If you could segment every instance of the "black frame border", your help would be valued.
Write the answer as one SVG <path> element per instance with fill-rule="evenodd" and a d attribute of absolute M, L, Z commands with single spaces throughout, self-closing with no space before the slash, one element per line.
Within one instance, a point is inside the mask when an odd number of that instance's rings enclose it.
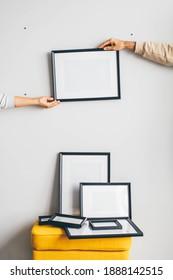
<path fill-rule="evenodd" d="M 89 101 L 108 100 L 112 100 L 116 99 L 117 100 L 121 99 L 121 95 L 120 76 L 120 64 L 119 51 L 116 51 L 116 59 L 117 75 L 117 91 L 118 95 L 114 97 L 102 97 L 84 98 L 80 98 L 62 99 L 58 99 L 57 92 L 56 81 L 55 76 L 56 71 L 55 60 L 55 54 L 60 53 L 79 52 L 92 52 L 101 51 L 105 51 L 105 50 L 98 48 L 92 48 L 88 49 L 78 49 L 60 50 L 52 50 L 51 53 L 51 57 L 52 75 L 53 93 L 53 98 L 62 102 L 66 102 L 85 101 Z M 110 50 L 108 51 L 113 51 L 115 52 L 114 50 Z"/>

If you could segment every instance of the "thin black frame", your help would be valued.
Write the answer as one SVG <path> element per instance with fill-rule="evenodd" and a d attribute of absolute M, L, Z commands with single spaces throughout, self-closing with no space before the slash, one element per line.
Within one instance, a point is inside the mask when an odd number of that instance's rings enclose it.
<path fill-rule="evenodd" d="M 38 217 L 38 221 L 39 225 L 50 225 L 50 217 L 51 219 L 52 215 L 43 215 L 45 216 L 40 216 Z M 47 219 L 47 221 L 42 221 L 45 219 Z"/>
<path fill-rule="evenodd" d="M 58 203 L 58 212 L 61 213 L 62 213 L 62 179 L 63 181 L 62 175 L 63 157 L 64 156 L 71 156 L 69 155 L 76 156 L 107 156 L 107 182 L 104 183 L 109 183 L 110 181 L 110 152 L 60 152 L 58 156 L 59 156 L 59 190 Z M 80 207 L 80 200 L 79 202 L 79 209 Z M 80 194 L 80 190 L 79 191 L 79 196 Z M 80 189 L 80 185 L 79 188 Z M 80 216 L 82 216 L 81 214 Z"/>
<path fill-rule="evenodd" d="M 80 214 L 82 217 L 83 213 L 83 188 L 86 184 L 88 186 L 93 185 L 97 186 L 102 185 L 100 186 L 105 185 L 109 185 L 107 186 L 116 185 L 127 185 L 128 191 L 128 203 L 129 207 L 128 211 L 129 215 L 127 217 L 123 217 L 124 218 L 130 218 L 130 219 L 132 218 L 132 214 L 131 199 L 131 183 L 129 182 L 119 182 L 121 183 L 116 182 L 100 183 L 96 183 L 88 182 L 90 183 L 84 182 L 86 183 L 80 183 Z M 105 217 L 102 217 L 102 219 L 105 219 Z M 97 217 L 93 218 L 96 219 L 97 219 Z M 92 217 L 88 217 L 89 219 Z M 122 217 L 118 217 L 118 218 L 122 218 Z M 99 218 L 101 219 L 100 216 Z"/>
<path fill-rule="evenodd" d="M 64 229 L 69 239 L 82 239 L 99 238 L 110 238 L 127 237 L 138 237 L 143 236 L 143 232 L 133 223 L 131 219 L 127 218 L 116 218 L 120 220 L 122 219 L 126 219 L 133 228 L 135 229 L 136 233 L 131 233 L 127 234 L 129 233 L 123 234 L 111 234 L 113 235 L 106 234 L 90 235 L 71 235 L 71 234 L 68 228 L 66 226 Z M 109 229 L 108 232 L 109 234 Z"/>
<path fill-rule="evenodd" d="M 116 58 L 117 76 L 117 96 L 113 97 L 106 97 L 80 98 L 62 99 L 58 99 L 57 92 L 56 80 L 55 76 L 56 78 L 55 72 L 56 74 L 55 58 L 55 54 L 58 53 L 80 52 L 98 52 L 102 51 L 105 52 L 105 50 L 98 48 L 92 48 L 90 49 L 80 49 L 62 50 L 52 50 L 51 52 L 51 56 L 52 74 L 53 91 L 53 95 L 54 99 L 58 100 L 62 102 L 66 102 L 85 101 L 91 101 L 104 100 L 108 100 L 121 99 L 120 77 L 120 66 L 119 51 L 116 51 Z M 108 51 L 112 51 L 114 50 L 110 50 Z"/>
<path fill-rule="evenodd" d="M 118 219 L 112 218 L 101 219 L 97 218 L 99 219 L 90 219 L 89 221 L 89 225 L 92 229 L 93 230 L 98 230 L 113 229 L 122 229 L 122 225 L 116 220 Z M 116 225 L 114 226 L 96 226 L 93 224 L 102 223 L 110 223 L 108 222 L 112 222 Z"/>
<path fill-rule="evenodd" d="M 57 226 L 62 228 L 66 227 L 75 228 L 81 228 L 84 223 L 85 223 L 86 219 L 86 217 L 76 216 L 72 215 L 68 215 L 56 213 L 50 218 L 49 223 L 50 225 Z M 53 219 L 56 217 L 63 217 L 71 219 L 77 219 L 81 220 L 81 223 L 80 224 L 70 223 L 57 221 L 53 221 Z"/>

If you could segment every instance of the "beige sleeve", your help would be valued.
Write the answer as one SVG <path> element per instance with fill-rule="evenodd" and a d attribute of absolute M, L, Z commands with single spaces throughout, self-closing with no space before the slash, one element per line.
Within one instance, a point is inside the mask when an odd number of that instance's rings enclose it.
<path fill-rule="evenodd" d="M 145 58 L 156 62 L 167 66 L 173 66 L 173 44 L 159 43 L 150 42 L 138 43 L 137 41 L 136 45 L 135 50 L 134 52 L 140 55 Z"/>

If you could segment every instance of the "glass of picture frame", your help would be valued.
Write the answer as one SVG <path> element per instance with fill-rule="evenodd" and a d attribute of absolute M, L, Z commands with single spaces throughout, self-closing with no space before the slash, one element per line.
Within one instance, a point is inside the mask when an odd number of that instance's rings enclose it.
<path fill-rule="evenodd" d="M 51 53 L 52 68 L 53 86 L 53 94 L 54 98 L 62 102 L 67 101 L 82 101 L 97 100 L 116 99 L 120 99 L 120 84 L 119 55 L 119 51 L 105 51 L 102 49 L 97 48 L 97 49 L 54 50 Z"/>
<path fill-rule="evenodd" d="M 110 182 L 110 153 L 94 152 L 79 152 L 75 153 L 61 152 L 59 155 L 59 210 L 58 212 L 62 214 L 75 215 L 80 215 L 80 201 L 79 192 L 80 182 L 94 181 L 95 182 Z"/>

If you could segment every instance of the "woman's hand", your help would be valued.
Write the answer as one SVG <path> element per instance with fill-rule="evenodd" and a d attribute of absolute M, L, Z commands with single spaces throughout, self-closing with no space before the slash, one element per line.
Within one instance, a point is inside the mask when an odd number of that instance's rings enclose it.
<path fill-rule="evenodd" d="M 135 49 L 136 42 L 128 41 L 123 41 L 118 39 L 112 38 L 108 40 L 99 45 L 98 48 L 103 48 L 105 50 L 115 50 L 115 51 L 119 50 L 128 49 L 134 51 Z"/>
<path fill-rule="evenodd" d="M 43 107 L 48 109 L 53 107 L 61 103 L 59 102 L 61 101 L 54 100 L 54 98 L 51 98 L 49 97 L 44 96 L 42 97 L 37 98 L 38 106 Z"/>
<path fill-rule="evenodd" d="M 48 109 L 53 107 L 61 103 L 59 102 L 61 101 L 54 100 L 54 98 L 49 97 L 45 96 L 34 98 L 22 97 L 16 96 L 14 100 L 14 106 L 16 107 L 33 106 L 38 106 L 43 107 Z"/>

